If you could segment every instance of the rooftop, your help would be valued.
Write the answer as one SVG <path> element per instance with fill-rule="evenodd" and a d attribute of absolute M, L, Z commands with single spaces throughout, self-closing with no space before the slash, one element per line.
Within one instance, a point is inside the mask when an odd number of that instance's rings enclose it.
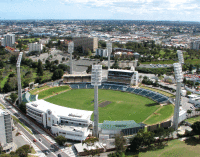
<path fill-rule="evenodd" d="M 44 112 L 48 112 L 46 111 L 51 110 L 53 114 L 58 116 L 61 117 L 69 117 L 75 119 L 85 119 L 89 120 L 93 112 L 94 111 L 88 111 L 84 110 L 74 109 L 70 108 L 57 105 L 51 103 L 41 99 L 41 100 L 34 101 L 26 104 L 29 106 L 31 106 L 31 108 L 36 108 L 34 109 L 42 111 Z"/>
<path fill-rule="evenodd" d="M 99 124 L 99 126 L 101 129 L 110 130 L 118 130 L 130 128 L 140 127 L 141 125 L 136 123 L 134 120 L 129 120 L 131 121 L 105 121 L 101 124 Z"/>

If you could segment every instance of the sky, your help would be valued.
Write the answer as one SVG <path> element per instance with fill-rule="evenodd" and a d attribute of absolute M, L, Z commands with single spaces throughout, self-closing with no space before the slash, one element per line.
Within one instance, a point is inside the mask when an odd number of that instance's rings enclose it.
<path fill-rule="evenodd" d="M 0 20 L 15 19 L 104 19 L 127 20 L 159 20 L 182 21 L 200 21 L 200 0 L 0 0 Z"/>

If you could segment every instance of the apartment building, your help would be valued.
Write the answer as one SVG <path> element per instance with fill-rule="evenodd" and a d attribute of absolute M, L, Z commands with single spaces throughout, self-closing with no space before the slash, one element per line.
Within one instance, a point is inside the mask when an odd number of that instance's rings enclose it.
<path fill-rule="evenodd" d="M 29 43 L 29 52 L 36 51 L 37 51 L 41 52 L 43 48 L 43 45 L 41 43 L 35 42 L 37 43 Z"/>
<path fill-rule="evenodd" d="M 107 49 L 96 49 L 96 55 L 102 57 L 108 57 L 108 54 Z"/>
<path fill-rule="evenodd" d="M 0 140 L 1 146 L 2 146 L 4 151 L 7 151 L 12 150 L 13 144 L 12 126 L 11 115 L 3 110 L 1 108 L 0 110 Z"/>
<path fill-rule="evenodd" d="M 15 34 L 5 34 L 7 35 L 3 35 L 2 44 L 2 46 L 7 47 L 5 46 L 14 47 L 15 45 Z"/>
<path fill-rule="evenodd" d="M 196 40 L 196 41 L 191 42 L 191 47 L 190 45 L 191 49 L 199 50 L 200 48 L 200 40 Z"/>
<path fill-rule="evenodd" d="M 98 38 L 96 37 L 91 38 L 89 37 L 73 37 L 73 39 L 72 39 L 74 43 L 74 47 L 82 46 L 84 52 L 85 51 L 88 49 L 89 49 L 94 52 L 95 52 L 98 47 Z"/>

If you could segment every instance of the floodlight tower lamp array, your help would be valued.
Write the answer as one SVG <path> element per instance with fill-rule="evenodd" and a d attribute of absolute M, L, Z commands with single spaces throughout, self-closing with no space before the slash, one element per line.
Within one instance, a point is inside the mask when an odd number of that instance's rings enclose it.
<path fill-rule="evenodd" d="M 106 43 L 108 55 L 108 69 L 110 69 L 110 56 L 112 52 L 112 42 L 109 41 Z"/>
<path fill-rule="evenodd" d="M 17 70 L 17 74 L 18 88 L 18 101 L 20 105 L 22 101 L 22 97 L 21 82 L 20 67 L 22 57 L 23 53 L 24 52 L 20 52 L 18 58 L 16 65 Z"/>
<path fill-rule="evenodd" d="M 91 81 L 91 85 L 94 85 L 94 124 L 93 135 L 96 137 L 98 137 L 98 123 L 99 119 L 98 110 L 98 86 L 102 85 L 101 84 L 102 78 L 102 65 L 92 65 Z"/>
<path fill-rule="evenodd" d="M 73 72 L 73 67 L 72 58 L 72 54 L 74 51 L 74 42 L 69 42 L 68 47 L 68 53 L 70 53 L 70 74 L 74 73 Z"/>
<path fill-rule="evenodd" d="M 174 71 L 175 77 L 177 84 L 176 92 L 175 107 L 174 111 L 173 124 L 174 129 L 177 130 L 178 128 L 179 111 L 179 109 L 181 98 L 181 83 L 183 80 L 182 67 L 180 63 L 174 63 L 173 65 L 174 67 Z"/>

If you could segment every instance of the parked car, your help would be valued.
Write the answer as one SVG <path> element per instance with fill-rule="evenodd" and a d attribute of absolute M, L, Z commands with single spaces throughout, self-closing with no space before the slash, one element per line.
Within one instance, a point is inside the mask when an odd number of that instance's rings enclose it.
<path fill-rule="evenodd" d="M 33 142 L 37 142 L 37 140 L 35 139 L 33 139 Z"/>

